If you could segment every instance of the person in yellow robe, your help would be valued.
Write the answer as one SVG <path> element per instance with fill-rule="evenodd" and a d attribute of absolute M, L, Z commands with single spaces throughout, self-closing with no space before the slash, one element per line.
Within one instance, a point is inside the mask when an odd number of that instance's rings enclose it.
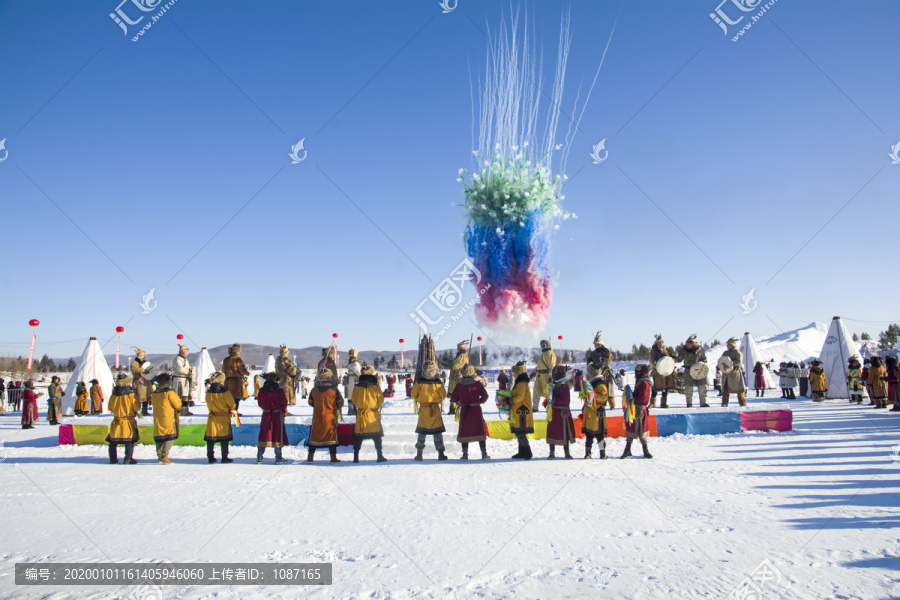
<path fill-rule="evenodd" d="M 154 439 L 156 443 L 158 462 L 167 465 L 172 464 L 168 457 L 174 442 L 178 437 L 179 424 L 178 419 L 182 406 L 180 397 L 171 388 L 171 376 L 167 373 L 161 373 L 155 379 L 157 386 L 156 390 L 151 395 L 152 410 L 154 423 Z"/>
<path fill-rule="evenodd" d="M 141 409 L 141 403 L 138 399 L 132 386 L 133 378 L 129 375 L 123 373 L 118 376 L 108 404 L 108 409 L 113 415 L 109 433 L 106 439 L 109 445 L 108 451 L 110 464 L 118 464 L 117 445 L 124 444 L 125 454 L 123 464 L 129 465 L 138 464 L 133 458 L 134 444 L 140 440 L 136 418 Z"/>
<path fill-rule="evenodd" d="M 88 398 L 89 396 L 85 382 L 78 382 L 76 386 L 76 401 L 74 409 L 74 414 L 77 416 L 81 416 L 89 414 Z"/>
<path fill-rule="evenodd" d="M 822 366 L 822 362 L 818 360 L 814 360 L 810 364 L 809 380 L 814 400 L 814 402 L 824 402 L 825 394 L 828 390 L 825 378 L 824 370 Z"/>
<path fill-rule="evenodd" d="M 103 390 L 97 379 L 92 379 L 91 382 L 92 385 L 89 392 L 91 401 L 91 414 L 99 414 L 103 413 L 103 403 L 104 397 Z"/>
<path fill-rule="evenodd" d="M 534 433 L 532 397 L 530 387 L 530 378 L 527 372 L 527 368 L 524 361 L 520 361 L 510 369 L 514 380 L 511 392 L 510 407 L 510 430 L 516 436 L 518 444 L 518 452 L 510 458 L 527 460 L 532 458 L 533 454 L 527 437 L 528 433 Z"/>
<path fill-rule="evenodd" d="M 540 345 L 542 353 L 538 360 L 534 373 L 534 388 L 532 394 L 532 412 L 537 413 L 541 398 L 549 398 L 550 392 L 551 375 L 552 371 L 557 365 L 557 357 L 552 350 L 551 342 L 548 340 L 541 340 Z"/>
<path fill-rule="evenodd" d="M 351 401 L 356 408 L 356 420 L 354 428 L 354 463 L 359 463 L 359 454 L 363 440 L 372 439 L 375 445 L 378 463 L 387 461 L 382 452 L 382 439 L 384 434 L 381 422 L 381 407 L 384 401 L 384 397 L 374 371 L 373 367 L 366 365 L 362 370 L 358 381 L 354 387 Z"/>
<path fill-rule="evenodd" d="M 583 386 L 590 385 L 593 392 L 593 398 L 586 390 L 581 394 L 584 404 L 582 410 L 582 430 L 585 435 L 585 459 L 592 459 L 591 452 L 593 441 L 597 441 L 600 459 L 606 459 L 605 436 L 607 432 L 607 423 L 605 405 L 608 398 L 608 386 L 607 379 L 600 371 L 589 366 L 588 371 L 589 381 L 584 383 Z"/>
<path fill-rule="evenodd" d="M 229 444 L 233 439 L 230 417 L 235 408 L 235 401 L 230 391 L 225 387 L 226 377 L 223 372 L 215 372 L 210 377 L 210 385 L 207 391 L 206 402 L 209 412 L 204 439 L 207 443 L 207 452 L 208 462 L 212 464 L 217 462 L 214 453 L 215 443 L 220 444 L 222 458 L 221 463 L 232 463 L 233 459 L 228 458 Z"/>
<path fill-rule="evenodd" d="M 437 452 L 439 461 L 447 460 L 442 433 L 446 431 L 442 418 L 442 402 L 447 396 L 436 362 L 428 361 L 423 365 L 422 376 L 414 385 L 411 391 L 411 395 L 414 400 L 414 409 L 418 416 L 418 421 L 416 430 L 417 438 L 416 446 L 417 452 L 414 460 L 422 462 L 426 438 L 429 435 L 433 436 L 434 445 Z"/>

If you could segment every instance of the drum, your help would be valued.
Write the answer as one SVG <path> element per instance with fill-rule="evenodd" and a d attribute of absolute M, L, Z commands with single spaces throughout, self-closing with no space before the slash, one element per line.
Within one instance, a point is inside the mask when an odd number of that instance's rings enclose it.
<path fill-rule="evenodd" d="M 706 380 L 708 376 L 709 372 L 709 366 L 704 362 L 698 362 L 690 367 L 689 372 L 690 377 L 695 380 Z"/>
<path fill-rule="evenodd" d="M 659 359 L 656 364 L 656 371 L 659 375 L 663 377 L 667 377 L 675 372 L 675 362 L 673 358 L 668 356 L 666 356 Z"/>
<path fill-rule="evenodd" d="M 734 366 L 730 357 L 722 355 L 718 361 L 718 365 L 723 373 L 729 372 Z"/>
<path fill-rule="evenodd" d="M 140 366 L 147 371 L 142 375 L 148 381 L 152 381 L 157 374 L 157 366 L 151 362 L 147 361 Z"/>

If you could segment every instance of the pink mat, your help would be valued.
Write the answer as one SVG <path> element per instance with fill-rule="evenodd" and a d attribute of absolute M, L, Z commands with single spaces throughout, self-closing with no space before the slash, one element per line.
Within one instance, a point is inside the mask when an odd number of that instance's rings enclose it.
<path fill-rule="evenodd" d="M 58 441 L 59 445 L 74 445 L 76 444 L 72 425 L 60 425 L 59 428 Z"/>
<path fill-rule="evenodd" d="M 777 410 L 773 411 L 740 412 L 741 427 L 742 431 L 754 430 L 757 431 L 792 431 L 792 411 L 788 410 Z"/>

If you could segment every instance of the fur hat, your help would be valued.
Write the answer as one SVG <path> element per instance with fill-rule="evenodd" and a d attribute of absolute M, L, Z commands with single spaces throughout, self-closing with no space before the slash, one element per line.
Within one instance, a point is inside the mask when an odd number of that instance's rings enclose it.
<path fill-rule="evenodd" d="M 90 379 L 90 383 L 95 385 L 99 385 L 99 381 L 96 379 L 92 379 L 91 381 Z"/>
<path fill-rule="evenodd" d="M 358 350 L 355 348 L 351 347 L 348 354 L 350 358 L 358 358 Z"/>
<path fill-rule="evenodd" d="M 186 346 L 180 343 L 178 343 L 179 349 L 179 354 L 186 351 L 189 353 L 189 348 Z"/>
<path fill-rule="evenodd" d="M 60 377 L 55 375 L 51 377 L 51 381 L 53 382 L 60 381 Z"/>
<path fill-rule="evenodd" d="M 431 379 L 437 379 L 439 376 L 439 372 L 437 364 L 433 361 L 426 361 L 423 366 L 423 374 L 426 378 Z"/>
<path fill-rule="evenodd" d="M 882 365 L 882 363 L 881 358 L 877 356 L 872 356 L 871 359 L 870 363 L 872 367 L 878 367 Z"/>
<path fill-rule="evenodd" d="M 267 381 L 277 382 L 278 380 L 278 374 L 274 371 L 263 374 L 263 378 Z"/>
<path fill-rule="evenodd" d="M 476 370 L 472 365 L 468 365 L 463 369 L 462 374 L 465 377 L 475 377 L 476 373 Z"/>
<path fill-rule="evenodd" d="M 635 377 L 639 378 L 648 376 L 650 371 L 650 366 L 644 363 L 636 365 L 635 370 Z"/>
<path fill-rule="evenodd" d="M 512 367 L 511 371 L 514 376 L 516 376 L 527 373 L 527 367 L 525 361 L 519 361 Z"/>
<path fill-rule="evenodd" d="M 895 366 L 899 363 L 895 357 L 889 356 L 890 357 L 886 357 L 885 362 L 886 366 L 891 367 Z"/>
<path fill-rule="evenodd" d="M 286 345 L 282 344 L 280 346 L 280 354 L 285 356 L 289 353 L 289 349 Z"/>
<path fill-rule="evenodd" d="M 685 342 L 685 345 L 690 344 L 688 343 L 695 344 L 697 343 L 697 334 L 691 334 L 687 339 Z"/>
<path fill-rule="evenodd" d="M 209 379 L 210 383 L 224 384 L 226 380 L 226 376 L 221 372 L 217 371 L 210 375 Z"/>
<path fill-rule="evenodd" d="M 116 385 L 123 387 L 130 386 L 133 382 L 132 376 L 125 373 L 120 373 L 117 378 Z"/>
<path fill-rule="evenodd" d="M 601 331 L 597 331 L 594 337 L 593 344 L 596 345 L 602 345 L 603 341 L 601 335 Z"/>
<path fill-rule="evenodd" d="M 852 356 L 851 356 L 848 362 L 852 364 L 852 363 L 856 363 L 858 366 L 860 363 L 860 361 L 859 356 L 855 355 L 854 355 Z"/>
<path fill-rule="evenodd" d="M 541 340 L 540 343 L 540 347 L 542 351 L 546 351 L 551 349 L 552 347 L 551 342 L 548 340 Z"/>
<path fill-rule="evenodd" d="M 822 364 L 823 363 L 819 360 L 814 360 L 810 362 L 810 365 L 814 366 L 818 366 Z"/>
<path fill-rule="evenodd" d="M 239 356 L 241 352 L 242 348 L 241 344 L 237 343 L 229 347 L 229 355 L 232 356 Z"/>
<path fill-rule="evenodd" d="M 375 371 L 373 367 L 371 365 L 367 365 L 363 367 L 362 366 L 361 374 L 364 375 L 375 375 Z"/>
<path fill-rule="evenodd" d="M 30 379 L 24 382 L 24 387 L 27 389 L 33 389 L 34 387 L 34 381 Z"/>
<path fill-rule="evenodd" d="M 142 359 L 146 356 L 146 355 L 145 351 L 141 349 L 134 346 L 132 346 L 132 349 L 135 350 L 136 356 L 137 358 Z"/>
<path fill-rule="evenodd" d="M 333 377 L 332 371 L 326 368 L 319 371 L 316 376 L 316 381 L 331 381 Z"/>
<path fill-rule="evenodd" d="M 565 377 L 566 373 L 569 368 L 567 365 L 558 365 L 552 369 L 552 378 L 555 380 Z"/>
<path fill-rule="evenodd" d="M 330 346 L 328 347 L 322 348 L 322 356 L 326 358 L 331 357 L 333 357 L 334 353 L 334 346 Z"/>
<path fill-rule="evenodd" d="M 662 334 L 657 333 L 655 335 L 654 333 L 655 341 L 654 343 L 661 343 L 665 344 L 664 340 L 661 335 Z"/>
<path fill-rule="evenodd" d="M 463 352 L 467 350 L 468 346 L 468 341 L 464 340 L 457 344 L 457 351 L 459 352 Z"/>
<path fill-rule="evenodd" d="M 732 337 L 726 341 L 726 344 L 729 344 L 733 346 L 737 346 L 739 342 L 739 341 L 736 337 Z"/>
<path fill-rule="evenodd" d="M 163 372 L 158 374 L 155 378 L 156 383 L 162 385 L 167 385 L 171 383 L 171 376 L 168 372 Z"/>

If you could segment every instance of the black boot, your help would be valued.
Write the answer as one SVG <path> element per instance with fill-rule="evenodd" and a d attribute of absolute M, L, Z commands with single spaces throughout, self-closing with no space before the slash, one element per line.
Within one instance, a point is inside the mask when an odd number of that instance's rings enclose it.
<path fill-rule="evenodd" d="M 377 461 L 375 462 L 381 463 L 385 462 L 389 460 L 384 457 L 382 449 L 382 438 L 374 438 L 374 442 L 376 447 L 377 457 Z"/>
<path fill-rule="evenodd" d="M 651 459 L 652 457 L 648 449 L 646 440 L 641 440 L 641 442 L 644 458 Z"/>
<path fill-rule="evenodd" d="M 660 408 L 666 409 L 669 408 L 667 404 L 667 391 L 663 391 L 661 395 L 661 403 Z"/>
<path fill-rule="evenodd" d="M 417 449 L 417 453 L 414 459 L 415 461 L 419 461 L 419 462 L 423 461 L 423 449 Z"/>
<path fill-rule="evenodd" d="M 109 464 L 118 464 L 117 451 L 117 444 L 110 443 L 108 448 L 109 460 Z"/>
<path fill-rule="evenodd" d="M 573 458 L 570 452 L 569 444 L 566 444 L 562 447 L 564 447 L 564 458 L 568 459 L 572 459 Z"/>
<path fill-rule="evenodd" d="M 620 458 L 624 459 L 632 456 L 631 449 L 633 439 L 628 439 L 623 453 L 621 457 Z"/>
<path fill-rule="evenodd" d="M 212 464 L 217 462 L 214 456 L 214 442 L 209 442 L 208 440 L 207 445 L 207 451 L 208 463 Z"/>
<path fill-rule="evenodd" d="M 353 462 L 355 463 L 359 463 L 359 452 L 360 454 L 362 440 L 359 438 L 355 438 L 353 445 L 353 451 L 354 455 Z"/>
<path fill-rule="evenodd" d="M 482 456 L 482 460 L 486 460 L 491 458 L 490 457 L 487 453 L 486 448 L 486 441 L 479 441 L 479 445 L 481 452 Z"/>
<path fill-rule="evenodd" d="M 584 459 L 591 459 L 592 438 L 588 437 L 587 438 L 585 446 L 585 454 Z"/>
<path fill-rule="evenodd" d="M 599 442 L 599 449 L 600 447 L 599 458 L 602 459 L 607 459 L 606 451 L 605 449 L 606 445 L 605 443 L 605 439 L 601 439 Z"/>
<path fill-rule="evenodd" d="M 442 450 L 438 452 L 438 459 L 436 460 L 441 461 L 448 460 L 448 458 L 444 452 Z"/>
<path fill-rule="evenodd" d="M 134 443 L 125 443 L 125 457 L 123 463 L 127 465 L 138 464 L 138 461 L 133 459 L 133 455 Z"/>
<path fill-rule="evenodd" d="M 548 459 L 554 459 L 555 457 L 555 447 L 554 445 L 550 445 Z"/>
<path fill-rule="evenodd" d="M 462 453 L 461 460 L 468 460 L 468 443 L 462 443 Z"/>
<path fill-rule="evenodd" d="M 233 459 L 228 458 L 229 448 L 229 441 L 225 441 L 221 443 L 222 458 L 221 461 L 224 465 L 224 463 L 233 463 Z"/>

